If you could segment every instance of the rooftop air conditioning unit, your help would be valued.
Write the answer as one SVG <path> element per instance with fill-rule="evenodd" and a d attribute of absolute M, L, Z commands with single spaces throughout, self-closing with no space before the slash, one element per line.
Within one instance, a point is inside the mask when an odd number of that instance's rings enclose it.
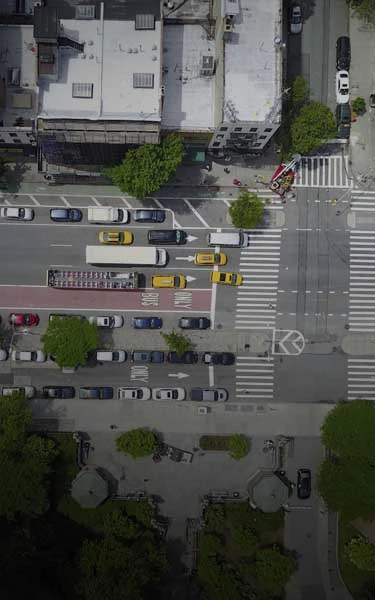
<path fill-rule="evenodd" d="M 231 18 L 230 17 L 226 17 L 225 19 L 224 26 L 224 31 L 227 32 L 233 32 L 233 23 Z"/>
<path fill-rule="evenodd" d="M 38 7 L 42 7 L 43 5 L 42 0 L 34 0 L 34 8 Z"/>

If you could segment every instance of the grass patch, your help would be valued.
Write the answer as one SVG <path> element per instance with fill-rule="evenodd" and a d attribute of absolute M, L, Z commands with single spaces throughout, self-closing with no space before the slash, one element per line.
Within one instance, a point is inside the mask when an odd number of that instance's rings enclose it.
<path fill-rule="evenodd" d="M 200 438 L 199 445 L 202 450 L 229 451 L 229 446 L 230 436 L 217 436 L 213 435 L 211 436 L 207 435 Z"/>
<path fill-rule="evenodd" d="M 147 528 L 151 528 L 151 522 L 152 508 L 148 502 L 144 501 L 136 502 L 132 501 L 108 500 L 100 506 L 91 509 L 87 508 L 83 508 L 78 504 L 67 494 L 59 503 L 59 512 L 78 524 L 91 530 L 99 534 L 103 534 L 105 529 L 104 524 L 106 517 L 115 512 L 121 512 L 125 511 L 127 515 L 135 518 L 136 520 Z"/>
<path fill-rule="evenodd" d="M 361 570 L 352 563 L 346 555 L 345 550 L 345 545 L 354 537 L 360 537 L 361 535 L 352 525 L 343 518 L 339 518 L 339 542 L 338 546 L 339 564 L 341 575 L 347 587 L 355 600 L 361 600 L 363 589 L 367 587 L 370 583 L 373 585 L 375 584 L 375 573 L 368 571 Z"/>
<path fill-rule="evenodd" d="M 77 444 L 71 433 L 56 432 L 52 434 L 48 434 L 49 438 L 54 440 L 57 445 L 59 452 L 53 464 L 52 491 L 52 496 L 54 503 L 58 504 L 61 498 L 69 492 L 71 485 L 71 483 L 76 476 L 79 470 L 76 459 L 77 455 Z"/>

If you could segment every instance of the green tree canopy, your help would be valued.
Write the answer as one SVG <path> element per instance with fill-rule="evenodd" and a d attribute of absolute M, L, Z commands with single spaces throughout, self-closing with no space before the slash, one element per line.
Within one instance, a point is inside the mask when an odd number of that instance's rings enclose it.
<path fill-rule="evenodd" d="M 94 324 L 90 324 L 88 321 L 73 317 L 69 318 L 54 319 L 48 323 L 47 331 L 42 337 L 43 349 L 46 354 L 50 354 L 54 356 L 57 364 L 62 367 L 74 368 L 80 366 L 84 366 L 87 362 L 88 353 L 98 347 L 99 343 L 98 327 Z"/>
<path fill-rule="evenodd" d="M 299 115 L 291 124 L 292 146 L 292 151 L 301 154 L 307 154 L 322 144 L 324 140 L 328 139 L 335 136 L 337 128 L 334 115 L 328 107 L 319 102 L 312 102 L 302 108 Z"/>
<path fill-rule="evenodd" d="M 345 551 L 350 561 L 359 569 L 367 571 L 375 571 L 375 545 L 363 537 L 354 537 L 345 545 Z"/>
<path fill-rule="evenodd" d="M 179 332 L 175 332 L 174 329 L 170 334 L 162 333 L 161 334 L 169 349 L 176 352 L 181 355 L 188 351 L 192 349 L 192 343 L 190 339 L 185 335 Z"/>
<path fill-rule="evenodd" d="M 356 114 L 361 115 L 366 111 L 366 102 L 364 98 L 362 97 L 356 97 L 351 103 L 352 109 Z"/>
<path fill-rule="evenodd" d="M 44 513 L 49 505 L 47 476 L 51 473 L 51 466 L 56 454 L 55 445 L 53 441 L 33 435 L 28 435 L 27 431 L 32 419 L 31 413 L 27 406 L 25 398 L 19 394 L 14 394 L 10 396 L 0 398 L 0 479 L 1 483 L 0 506 L 0 514 L 11 521 L 23 516 L 35 517 Z"/>
<path fill-rule="evenodd" d="M 151 455 L 154 451 L 157 444 L 157 438 L 153 432 L 144 428 L 140 428 L 136 429 L 130 430 L 116 438 L 116 446 L 117 450 L 129 455 L 133 458 L 139 458 Z"/>
<path fill-rule="evenodd" d="M 334 455 L 363 458 L 372 456 L 375 457 L 375 406 L 372 401 L 362 400 L 356 400 L 351 402 L 338 404 L 334 409 L 329 412 L 321 428 L 322 442 Z"/>
<path fill-rule="evenodd" d="M 242 458 L 247 455 L 250 449 L 250 444 L 249 439 L 246 435 L 242 434 L 233 434 L 229 440 L 229 454 L 231 458 L 238 460 Z"/>
<path fill-rule="evenodd" d="M 152 592 L 156 593 L 156 587 L 164 574 L 166 566 L 165 554 L 161 550 L 149 536 L 145 535 L 143 539 L 128 546 L 112 537 L 106 537 L 101 540 L 90 541 L 86 540 L 82 547 L 79 565 L 81 576 L 80 580 L 79 591 L 85 600 L 109 600 L 142 599 Z"/>
<path fill-rule="evenodd" d="M 105 169 L 104 173 L 110 177 L 114 184 L 118 186 L 122 192 L 127 193 L 137 198 L 143 198 L 157 191 L 171 179 L 182 162 L 184 152 L 182 137 L 175 135 L 168 135 L 159 145 L 153 144 L 145 144 L 127 152 L 121 164 Z"/>
<path fill-rule="evenodd" d="M 355 14 L 366 22 L 373 25 L 375 24 L 375 4 L 373 0 L 348 0 L 348 2 L 354 10 Z"/>
<path fill-rule="evenodd" d="M 349 403 L 343 403 L 336 406 L 327 416 L 322 426 L 322 441 L 329 451 L 329 455 L 321 465 L 318 478 L 318 487 L 321 495 L 328 506 L 349 518 L 360 516 L 369 519 L 375 517 L 375 480 L 374 476 L 375 454 L 375 442 L 373 434 L 375 423 L 375 407 L 372 402 L 364 400 L 356 400 Z"/>
<path fill-rule="evenodd" d="M 295 558 L 290 554 L 284 552 L 277 546 L 261 548 L 256 554 L 255 561 L 255 571 L 258 587 L 268 593 L 273 594 L 282 593 L 285 586 L 288 582 L 297 568 L 297 563 Z"/>
<path fill-rule="evenodd" d="M 264 213 L 264 205 L 261 199 L 257 195 L 246 190 L 242 190 L 236 200 L 232 202 L 229 208 L 229 215 L 235 228 L 254 228 L 258 225 L 262 218 Z"/>
<path fill-rule="evenodd" d="M 306 80 L 302 76 L 298 76 L 293 79 L 291 94 L 291 100 L 294 111 L 299 110 L 308 100 L 310 91 L 309 86 Z"/>

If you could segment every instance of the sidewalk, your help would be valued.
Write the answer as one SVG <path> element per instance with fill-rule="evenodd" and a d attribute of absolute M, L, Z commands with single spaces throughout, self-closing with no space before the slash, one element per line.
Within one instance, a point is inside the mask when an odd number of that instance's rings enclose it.
<path fill-rule="evenodd" d="M 358 117 L 357 121 L 352 123 L 349 151 L 351 173 L 356 184 L 365 189 L 374 185 L 375 181 L 375 109 L 369 109 L 369 98 L 371 93 L 375 93 L 375 27 L 369 27 L 362 21 L 351 15 L 349 27 L 349 32 L 351 43 L 351 66 L 350 70 L 351 92 L 351 98 L 362 97 L 366 100 L 367 110 L 363 116 Z"/>

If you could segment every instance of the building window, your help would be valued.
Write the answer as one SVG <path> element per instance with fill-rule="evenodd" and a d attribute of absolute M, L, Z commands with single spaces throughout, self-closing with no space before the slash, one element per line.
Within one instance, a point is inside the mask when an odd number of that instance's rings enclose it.
<path fill-rule="evenodd" d="M 7 83 L 9 87 L 19 87 L 20 85 L 20 68 L 8 68 L 7 73 Z"/>
<path fill-rule="evenodd" d="M 254 142 L 253 147 L 259 147 L 263 145 L 260 143 L 255 143 Z"/>
<path fill-rule="evenodd" d="M 272 128 L 265 128 L 264 131 L 270 133 L 268 132 L 272 132 Z"/>
<path fill-rule="evenodd" d="M 73 83 L 72 86 L 72 97 L 75 98 L 93 98 L 93 83 Z"/>
<path fill-rule="evenodd" d="M 258 136 L 260 137 L 258 138 L 263 140 L 267 138 L 267 136 L 266 135 L 265 135 Z"/>
<path fill-rule="evenodd" d="M 235 127 L 234 130 L 236 132 L 241 132 L 242 131 L 242 127 Z"/>
<path fill-rule="evenodd" d="M 83 5 L 77 5 L 75 8 L 75 18 L 78 19 L 95 19 L 95 5 L 85 5 L 81 4 Z"/>
<path fill-rule="evenodd" d="M 251 129 L 250 127 L 250 132 L 256 132 L 258 129 L 259 128 L 253 127 Z"/>
<path fill-rule="evenodd" d="M 218 147 L 216 146 L 220 146 L 221 142 L 215 142 L 214 141 L 213 146 Z"/>
<path fill-rule="evenodd" d="M 155 28 L 155 16 L 151 14 L 137 14 L 135 18 L 135 29 L 138 30 L 154 30 Z"/>
<path fill-rule="evenodd" d="M 150 89 L 154 87 L 154 74 L 150 73 L 133 73 L 133 88 L 146 88 Z"/>
<path fill-rule="evenodd" d="M 228 129 L 228 127 L 222 127 L 221 126 L 220 131 L 227 131 Z"/>

